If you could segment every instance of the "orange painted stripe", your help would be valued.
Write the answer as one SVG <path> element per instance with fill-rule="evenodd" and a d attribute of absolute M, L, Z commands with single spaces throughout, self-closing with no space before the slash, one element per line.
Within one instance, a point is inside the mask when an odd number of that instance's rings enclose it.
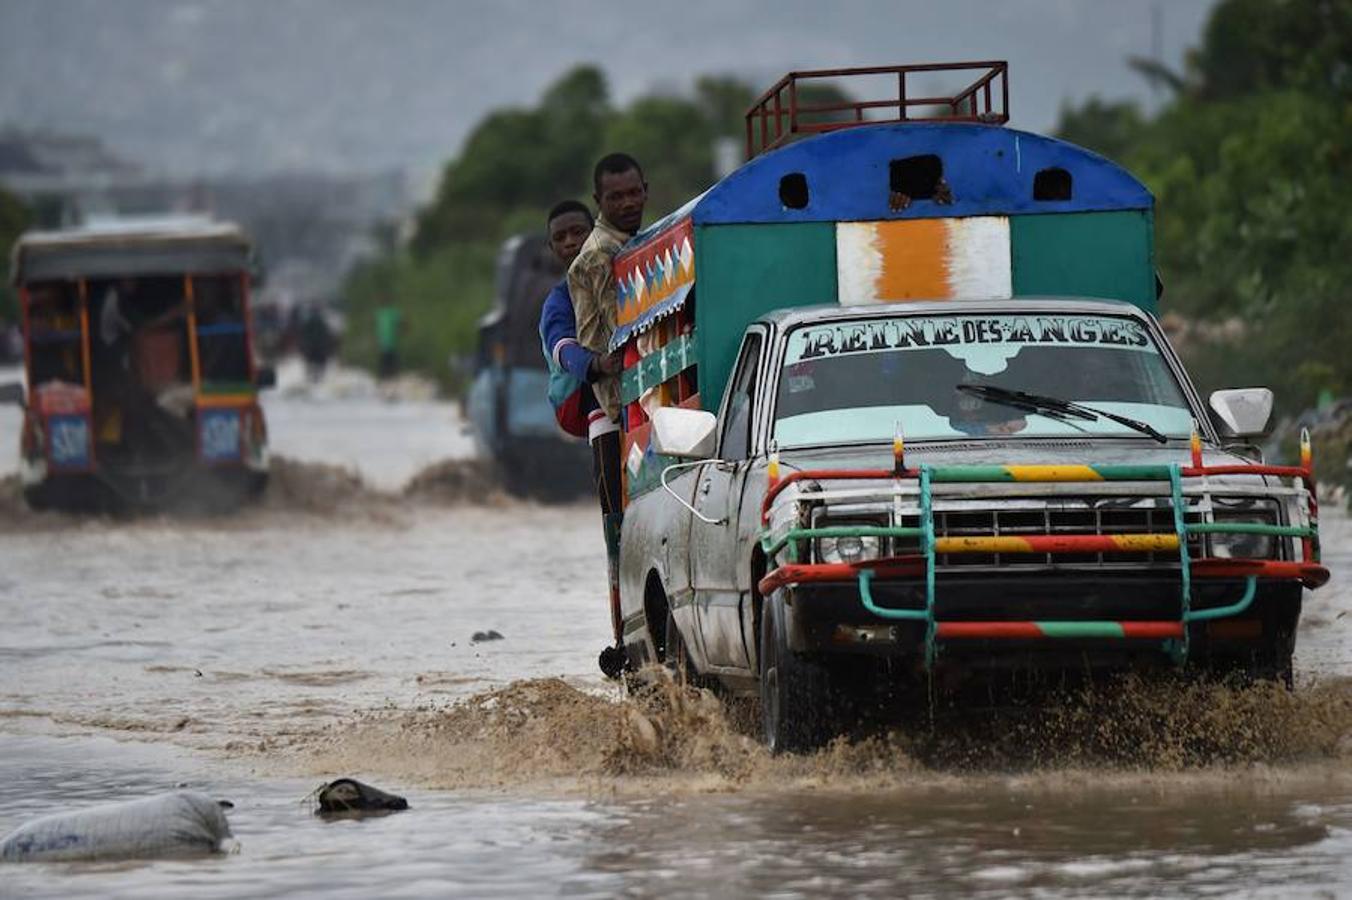
<path fill-rule="evenodd" d="M 196 399 L 197 406 L 204 408 L 223 408 L 249 406 L 255 404 L 255 396 L 246 393 L 239 394 L 199 395 Z"/>
<path fill-rule="evenodd" d="M 881 271 L 876 280 L 876 297 L 883 301 L 949 297 L 951 293 L 948 274 L 948 234 L 945 219 L 921 219 L 879 222 L 875 224 L 875 244 L 881 256 Z"/>

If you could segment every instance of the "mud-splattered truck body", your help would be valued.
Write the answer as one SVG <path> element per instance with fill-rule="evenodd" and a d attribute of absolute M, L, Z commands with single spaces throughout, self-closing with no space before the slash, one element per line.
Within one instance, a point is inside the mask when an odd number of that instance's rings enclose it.
<path fill-rule="evenodd" d="M 1140 182 L 1108 160 L 1063 142 L 1002 127 L 1003 63 L 982 63 L 976 81 L 945 101 L 945 121 L 913 122 L 904 68 L 891 70 L 900 86 L 892 123 L 810 125 L 794 99 L 801 74 L 788 76 L 748 114 L 749 162 L 677 212 L 639 234 L 615 261 L 620 290 L 615 345 L 627 351 L 622 389 L 627 506 L 621 534 L 620 589 L 624 642 L 631 664 L 674 663 L 735 691 L 760 692 L 768 741 L 777 748 L 807 747 L 831 733 L 833 710 L 859 692 L 1007 671 L 1112 670 L 1144 665 L 1201 665 L 1287 678 L 1303 589 L 1322 584 L 1310 468 L 1267 466 L 1243 442 L 1264 429 L 1272 395 L 1263 389 L 1217 392 L 1205 406 L 1156 322 L 1152 196 Z M 755 154 L 756 147 L 804 130 L 827 132 Z"/>

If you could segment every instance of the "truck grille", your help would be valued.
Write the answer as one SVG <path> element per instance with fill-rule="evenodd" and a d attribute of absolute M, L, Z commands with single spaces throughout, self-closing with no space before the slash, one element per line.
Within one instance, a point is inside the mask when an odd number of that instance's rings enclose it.
<path fill-rule="evenodd" d="M 1104 535 L 1133 533 L 1174 534 L 1173 510 L 1169 508 L 1099 508 L 1076 509 L 1007 509 L 972 511 L 935 511 L 935 537 L 952 537 L 976 535 L 1026 536 L 1031 535 L 1082 534 Z M 958 568 L 1029 566 L 1147 566 L 1177 562 L 1177 554 L 1170 552 L 1133 553 L 1048 554 L 1042 553 L 962 554 L 939 554 L 935 561 L 939 567 Z M 899 555 L 919 552 L 918 542 L 899 542 L 892 551 Z M 1194 558 L 1202 556 L 1202 537 L 1193 536 L 1188 539 L 1189 554 Z M 1184 515 L 1189 524 L 1202 521 L 1201 513 L 1190 511 Z M 907 517 L 905 525 L 919 525 L 918 518 Z"/>

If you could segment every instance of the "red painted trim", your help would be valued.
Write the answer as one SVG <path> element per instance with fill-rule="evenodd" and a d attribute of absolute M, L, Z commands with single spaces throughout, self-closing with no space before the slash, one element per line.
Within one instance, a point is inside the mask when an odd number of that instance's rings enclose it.
<path fill-rule="evenodd" d="M 1184 627 L 1182 622 L 1167 621 L 1121 621 L 1117 623 L 1122 627 L 1125 638 L 1144 639 L 1159 639 L 1182 638 L 1184 633 Z"/>
<path fill-rule="evenodd" d="M 917 555 L 885 558 L 856 564 L 837 563 L 789 564 L 781 566 L 764 576 L 758 584 L 761 594 L 766 595 L 779 588 L 794 584 L 811 583 L 854 582 L 862 570 L 870 569 L 881 579 L 918 577 L 924 573 L 924 558 Z M 1193 576 L 1204 578 L 1234 578 L 1250 576 L 1275 579 L 1300 579 L 1308 588 L 1320 587 L 1330 579 L 1327 567 L 1311 563 L 1256 560 L 1240 560 L 1205 558 L 1192 561 Z"/>
<path fill-rule="evenodd" d="M 1254 576 L 1271 579 L 1292 580 L 1299 579 L 1306 587 L 1317 588 L 1328 582 L 1331 572 L 1325 567 L 1315 563 L 1270 560 L 1242 559 L 1203 558 L 1191 561 L 1191 569 L 1194 577 L 1231 578 Z"/>
<path fill-rule="evenodd" d="M 788 564 L 775 569 L 762 578 L 758 585 L 761 594 L 766 595 L 779 588 L 792 584 L 804 583 L 855 582 L 863 569 L 872 570 L 878 578 L 897 578 L 918 577 L 924 574 L 924 558 L 919 556 L 902 556 L 885 558 L 854 564 L 840 563 Z"/>
<path fill-rule="evenodd" d="M 991 621 L 989 622 L 936 622 L 936 635 L 937 639 L 1003 639 L 1034 640 L 1045 637 L 1034 621 Z"/>
<path fill-rule="evenodd" d="M 1311 474 L 1311 470 L 1296 466 L 1285 466 L 1259 465 L 1233 465 L 1193 467 L 1183 467 L 1180 474 L 1184 477 L 1198 477 L 1206 475 L 1268 475 L 1280 477 L 1295 477 L 1308 478 Z"/>
<path fill-rule="evenodd" d="M 955 622 L 936 622 L 936 639 L 1037 640 L 1046 637 L 1036 621 L 997 621 Z M 1121 621 L 1113 623 L 1122 628 L 1124 639 L 1158 639 L 1181 638 L 1183 634 L 1183 624 L 1177 621 Z"/>

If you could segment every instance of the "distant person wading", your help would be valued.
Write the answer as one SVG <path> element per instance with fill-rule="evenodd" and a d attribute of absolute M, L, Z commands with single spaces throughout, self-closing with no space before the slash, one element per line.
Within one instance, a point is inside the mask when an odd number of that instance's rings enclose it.
<path fill-rule="evenodd" d="M 399 340 L 404 329 L 403 314 L 398 308 L 387 301 L 375 310 L 376 335 L 379 354 L 378 375 L 382 380 L 397 376 L 400 370 L 399 347 Z"/>

